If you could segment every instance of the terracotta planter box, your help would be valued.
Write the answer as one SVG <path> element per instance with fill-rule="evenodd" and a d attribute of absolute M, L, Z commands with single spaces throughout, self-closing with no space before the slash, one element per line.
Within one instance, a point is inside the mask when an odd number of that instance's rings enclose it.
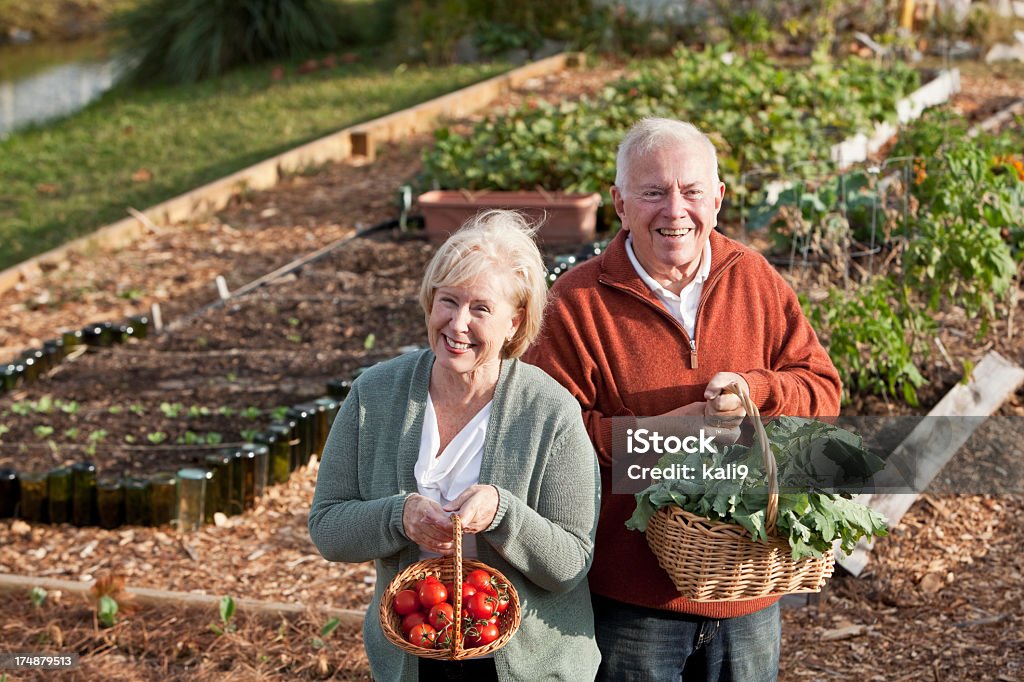
<path fill-rule="evenodd" d="M 498 191 L 482 191 L 434 190 L 418 196 L 418 202 L 425 220 L 426 233 L 432 241 L 442 241 L 459 228 L 468 219 L 483 210 L 500 208 L 520 211 L 532 221 L 541 222 L 539 238 L 545 245 L 589 243 L 595 239 L 597 209 L 601 200 L 600 194 L 568 194 L 559 192 L 521 191 L 514 192 Z"/>

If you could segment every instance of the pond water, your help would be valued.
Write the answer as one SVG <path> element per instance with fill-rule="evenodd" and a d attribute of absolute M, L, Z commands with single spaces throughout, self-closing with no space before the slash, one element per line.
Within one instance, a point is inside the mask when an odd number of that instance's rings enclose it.
<path fill-rule="evenodd" d="M 121 71 L 120 63 L 111 57 L 101 42 L 93 41 L 73 44 L 8 46 L 0 47 L 0 138 L 26 125 L 67 115 L 80 109 L 112 87 Z"/>

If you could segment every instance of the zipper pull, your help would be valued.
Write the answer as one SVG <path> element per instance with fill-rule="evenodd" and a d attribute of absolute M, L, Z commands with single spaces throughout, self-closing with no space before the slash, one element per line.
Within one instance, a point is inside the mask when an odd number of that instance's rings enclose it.
<path fill-rule="evenodd" d="M 697 369 L 698 367 L 697 351 L 695 341 L 690 339 L 690 350 L 691 369 Z"/>

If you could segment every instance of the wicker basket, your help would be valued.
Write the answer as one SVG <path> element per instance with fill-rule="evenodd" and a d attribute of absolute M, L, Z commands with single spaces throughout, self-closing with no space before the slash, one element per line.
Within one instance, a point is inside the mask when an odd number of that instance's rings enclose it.
<path fill-rule="evenodd" d="M 646 534 L 650 548 L 681 594 L 692 601 L 733 601 L 803 592 L 818 592 L 833 573 L 835 560 L 833 552 L 828 550 L 821 558 L 809 557 L 793 561 L 788 540 L 774 537 L 778 511 L 778 483 L 777 466 L 756 407 L 743 389 L 733 383 L 726 390 L 739 396 L 754 425 L 755 435 L 763 455 L 769 486 L 767 516 L 768 542 L 754 541 L 747 530 L 738 524 L 716 522 L 693 514 L 673 505 L 660 509 L 650 520 Z"/>
<path fill-rule="evenodd" d="M 481 562 L 473 560 L 462 560 L 462 526 L 460 516 L 452 515 L 455 551 L 452 556 L 419 561 L 399 572 L 384 591 L 379 605 L 378 614 L 382 630 L 389 641 L 407 653 L 420 657 L 443 660 L 458 660 L 486 655 L 498 650 L 506 644 L 519 627 L 521 620 L 519 597 L 513 585 L 501 572 Z M 455 587 L 454 604 L 455 621 L 452 646 L 442 649 L 428 649 L 414 645 L 403 637 L 401 627 L 401 616 L 390 606 L 398 592 L 410 588 L 419 580 L 428 575 L 434 575 L 442 582 L 453 582 Z M 462 586 L 465 575 L 476 569 L 483 569 L 508 586 L 509 605 L 505 612 L 499 615 L 499 628 L 501 635 L 491 643 L 478 647 L 462 648 Z"/>

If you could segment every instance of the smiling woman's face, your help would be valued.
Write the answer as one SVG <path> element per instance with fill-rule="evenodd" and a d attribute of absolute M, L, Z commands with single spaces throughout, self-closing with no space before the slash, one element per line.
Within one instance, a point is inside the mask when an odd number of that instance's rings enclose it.
<path fill-rule="evenodd" d="M 436 356 L 435 367 L 463 375 L 491 363 L 500 363 L 503 346 L 518 328 L 523 313 L 514 307 L 508 292 L 512 291 L 509 274 L 484 276 L 460 285 L 440 287 L 435 291 L 428 323 L 428 340 Z"/>
<path fill-rule="evenodd" d="M 670 283 L 688 283 L 698 271 L 704 246 L 716 224 L 724 193 L 724 184 L 714 181 L 712 156 L 701 145 L 670 142 L 631 162 L 624 187 L 612 187 L 615 207 L 624 228 L 630 232 L 633 249 L 641 265 L 654 279 L 666 286 Z"/>

